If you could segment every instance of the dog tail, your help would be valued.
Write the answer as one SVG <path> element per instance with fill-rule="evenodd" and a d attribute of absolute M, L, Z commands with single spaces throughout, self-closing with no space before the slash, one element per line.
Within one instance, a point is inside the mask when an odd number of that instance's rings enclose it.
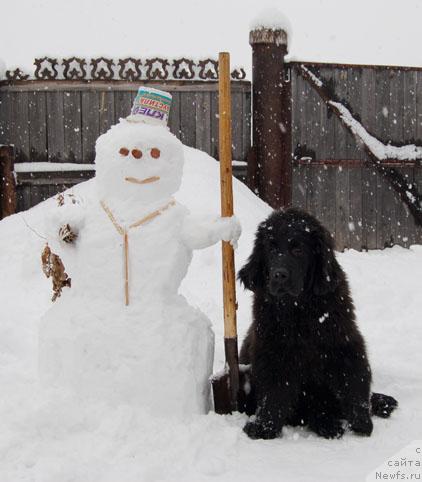
<path fill-rule="evenodd" d="M 372 414 L 379 417 L 384 418 L 388 418 L 391 414 L 398 406 L 397 400 L 390 396 L 378 393 L 372 393 L 371 398 Z"/>

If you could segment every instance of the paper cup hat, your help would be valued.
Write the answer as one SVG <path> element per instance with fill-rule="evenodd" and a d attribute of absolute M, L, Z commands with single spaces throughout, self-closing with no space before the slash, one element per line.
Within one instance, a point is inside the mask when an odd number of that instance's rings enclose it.
<path fill-rule="evenodd" d="M 171 94 L 154 88 L 140 87 L 132 107 L 131 114 L 127 119 L 131 122 L 139 122 L 151 124 L 167 126 L 172 99 Z"/>

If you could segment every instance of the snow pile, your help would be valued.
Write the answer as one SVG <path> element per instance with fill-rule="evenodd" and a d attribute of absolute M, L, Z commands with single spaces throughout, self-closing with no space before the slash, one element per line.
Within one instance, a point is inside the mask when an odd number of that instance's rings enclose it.
<path fill-rule="evenodd" d="M 250 30 L 260 29 L 267 28 L 275 30 L 283 30 L 287 33 L 290 49 L 292 38 L 292 29 L 290 21 L 278 8 L 274 7 L 268 7 L 261 10 L 251 21 L 249 25 Z"/>
<path fill-rule="evenodd" d="M 40 319 L 52 307 L 50 282 L 41 272 L 39 255 L 45 243 L 16 214 L 0 222 L 0 261 L 2 268 L 0 283 L 0 383 L 3 388 L 0 400 L 0 481 L 49 482 L 63 481 L 136 482 L 166 481 L 201 482 L 212 480 L 224 482 L 246 482 L 286 480 L 290 482 L 357 482 L 410 442 L 419 438 L 422 421 L 422 387 L 420 374 L 422 326 L 420 322 L 422 307 L 420 274 L 422 270 L 422 246 L 406 250 L 398 247 L 370 253 L 347 252 L 338 256 L 348 275 L 356 305 L 359 325 L 366 339 L 374 376 L 374 389 L 395 396 L 401 405 L 390 420 L 376 419 L 373 436 L 368 439 L 346 434 L 343 440 L 326 441 L 305 430 L 286 428 L 282 439 L 267 441 L 251 441 L 241 432 L 246 420 L 245 416 L 190 415 L 181 420 L 152 415 L 144 408 L 125 403 L 110 403 L 78 396 L 64 388 L 41 388 L 38 379 L 38 332 Z M 221 247 L 216 245 L 203 251 L 196 251 L 181 289 L 182 294 L 211 320 L 216 335 L 215 372 L 223 368 L 223 332 L 221 274 Z M 198 216 L 219 213 L 219 165 L 208 156 L 190 148 L 185 148 L 185 169 L 181 188 L 175 197 Z M 256 225 L 267 216 L 270 209 L 241 184 L 234 181 L 235 209 L 244 231 L 235 255 L 238 269 L 250 254 Z M 48 200 L 22 215 L 30 226 L 41 235 L 45 235 L 44 221 L 56 208 L 55 200 Z M 239 288 L 238 293 L 239 340 L 243 338 L 250 321 L 250 295 Z M 71 191 L 89 207 L 96 196 L 95 181 L 91 180 L 76 187 Z M 97 320 L 98 336 L 102 338 L 107 327 Z M 73 288 L 62 295 L 63 299 L 72 293 Z"/>

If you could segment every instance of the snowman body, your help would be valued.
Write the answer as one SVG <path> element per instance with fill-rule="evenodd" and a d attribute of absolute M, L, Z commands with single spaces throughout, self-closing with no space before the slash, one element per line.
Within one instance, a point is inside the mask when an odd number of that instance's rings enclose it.
<path fill-rule="evenodd" d="M 61 245 L 57 248 L 72 279 L 72 288 L 64 293 L 41 320 L 39 353 L 41 381 L 50 386 L 65 386 L 84 397 L 94 397 L 117 404 L 126 403 L 141 405 L 156 413 L 178 415 L 206 412 L 209 408 L 209 379 L 213 365 L 214 338 L 210 323 L 204 314 L 190 305 L 178 291 L 192 258 L 193 249 L 205 247 L 221 239 L 232 239 L 237 225 L 220 219 L 208 225 L 199 226 L 192 222 L 187 209 L 171 198 L 180 186 L 183 170 L 183 149 L 181 143 L 163 127 L 132 123 L 123 120 L 97 140 L 96 195 L 82 209 L 77 206 L 61 210 L 51 225 L 66 222 L 66 215 L 74 220 L 80 215 L 78 237 L 74 245 Z M 123 232 L 127 235 L 129 305 L 125 304 L 125 272 L 124 237 Z"/>

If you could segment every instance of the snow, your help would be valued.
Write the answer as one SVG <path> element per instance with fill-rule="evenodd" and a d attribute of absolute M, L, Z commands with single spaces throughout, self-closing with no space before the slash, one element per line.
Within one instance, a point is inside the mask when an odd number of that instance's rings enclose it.
<path fill-rule="evenodd" d="M 6 65 L 5 61 L 1 58 L 0 59 L 0 79 L 3 79 L 5 77 Z"/>
<path fill-rule="evenodd" d="M 233 160 L 232 163 L 233 166 L 243 167 L 247 167 L 247 162 L 243 161 Z"/>
<path fill-rule="evenodd" d="M 412 161 L 422 159 L 422 147 L 414 145 L 415 144 L 400 146 L 400 147 L 384 144 L 367 132 L 365 128 L 355 119 L 353 117 L 350 111 L 342 104 L 338 102 L 329 101 L 330 104 L 338 109 L 345 124 L 349 126 L 354 134 L 361 140 L 379 160 L 397 159 L 398 160 L 408 160 Z"/>
<path fill-rule="evenodd" d="M 164 418 L 128 403 L 112 404 L 94 399 L 86 400 L 63 388 L 41 388 L 38 379 L 38 331 L 41 318 L 51 306 L 50 282 L 42 276 L 39 257 L 44 242 L 19 219 L 23 215 L 29 225 L 44 236 L 44 219 L 56 209 L 56 202 L 50 199 L 24 213 L 9 217 L 0 222 L 0 254 L 1 264 L 0 379 L 3 395 L 0 401 L 0 480 L 5 481 L 70 481 L 133 482 L 158 480 L 162 481 L 199 482 L 212 479 L 227 482 L 244 482 L 287 480 L 291 482 L 331 482 L 364 480 L 367 474 L 420 435 L 422 420 L 422 387 L 420 375 L 422 328 L 420 322 L 422 303 L 420 295 L 420 274 L 422 270 L 422 247 L 414 246 L 408 250 L 399 247 L 366 253 L 350 251 L 337 255 L 349 277 L 360 327 L 366 339 L 374 376 L 374 389 L 396 396 L 401 406 L 390 420 L 376 419 L 374 433 L 369 439 L 347 434 L 342 440 L 326 441 L 305 430 L 285 428 L 283 438 L 272 441 L 251 441 L 241 431 L 246 419 L 244 415 L 220 416 L 215 414 L 186 416 L 183 420 Z M 220 245 L 195 253 L 181 290 L 182 294 L 211 320 L 216 336 L 214 373 L 224 368 Z M 219 165 L 209 157 L 191 148 L 185 148 L 185 168 L 183 182 L 176 198 L 198 216 L 212 215 L 219 211 Z M 240 268 L 250 253 L 257 224 L 267 216 L 271 210 L 243 185 L 234 180 L 235 211 L 244 228 L 236 255 L 236 266 Z M 243 337 L 250 321 L 250 294 L 237 287 L 239 339 Z M 74 187 L 71 192 L 88 203 L 95 198 L 95 181 L 91 180 Z"/>
<path fill-rule="evenodd" d="M 250 30 L 260 29 L 264 28 L 268 28 L 274 30 L 283 30 L 287 33 L 289 44 L 292 39 L 292 27 L 289 19 L 278 9 L 274 7 L 268 7 L 261 10 L 250 23 L 249 26 Z"/>
<path fill-rule="evenodd" d="M 313 83 L 319 87 L 322 87 L 323 85 L 322 81 L 316 76 L 313 73 L 313 72 L 303 65 L 301 65 L 301 69 L 306 72 L 309 77 L 311 78 Z"/>
<path fill-rule="evenodd" d="M 95 170 L 95 165 L 91 164 L 64 163 L 44 162 L 22 162 L 20 163 L 15 163 L 14 167 L 15 173 L 40 172 L 47 172 L 70 171 L 91 171 Z"/>

